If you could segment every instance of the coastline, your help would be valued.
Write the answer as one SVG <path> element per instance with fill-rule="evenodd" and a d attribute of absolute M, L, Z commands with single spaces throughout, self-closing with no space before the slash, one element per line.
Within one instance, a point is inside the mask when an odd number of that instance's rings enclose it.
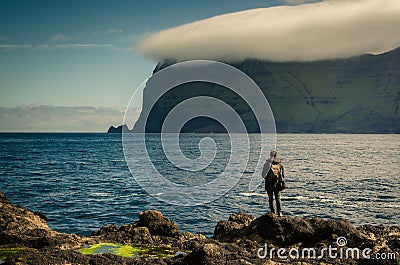
<path fill-rule="evenodd" d="M 140 213 L 137 222 L 119 226 L 110 224 L 95 231 L 88 237 L 54 231 L 47 226 L 46 217 L 43 213 L 35 213 L 23 207 L 14 205 L 0 192 L 0 251 L 4 255 L 9 250 L 5 264 L 197 264 L 301 264 L 356 264 L 400 264 L 400 226 L 389 227 L 368 225 L 354 226 L 347 220 L 329 220 L 318 218 L 303 218 L 294 216 L 278 217 L 270 213 L 259 217 L 244 213 L 231 214 L 228 220 L 220 220 L 216 226 L 212 237 L 186 232 L 181 233 L 176 223 L 155 210 L 151 210 Z M 273 252 L 271 256 L 263 255 L 272 249 L 305 249 L 314 248 L 319 254 L 324 248 L 337 245 L 341 236 L 347 240 L 343 248 L 371 249 L 370 255 L 394 253 L 395 259 L 376 260 L 363 258 L 355 259 L 333 259 L 327 255 L 317 258 L 303 257 L 282 259 L 279 253 Z M 94 246 L 98 247 L 103 245 L 109 248 L 113 246 L 121 247 L 129 246 L 134 257 L 129 257 L 122 252 L 118 255 L 107 253 L 88 255 Z"/>

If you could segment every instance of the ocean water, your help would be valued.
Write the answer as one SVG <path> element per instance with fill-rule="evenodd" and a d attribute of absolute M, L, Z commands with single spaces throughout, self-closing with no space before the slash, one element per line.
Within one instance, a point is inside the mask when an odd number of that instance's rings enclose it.
<path fill-rule="evenodd" d="M 200 206 L 179 206 L 168 204 L 150 195 L 138 185 L 129 170 L 125 160 L 120 135 L 115 134 L 45 133 L 0 133 L 0 188 L 12 202 L 47 214 L 49 227 L 58 231 L 86 235 L 106 224 L 122 224 L 136 221 L 138 212 L 150 209 L 156 209 L 177 222 L 181 230 L 199 233 L 211 236 L 218 221 L 228 218 L 230 214 L 241 211 L 258 215 L 268 212 L 267 197 L 261 185 L 256 191 L 249 191 L 248 186 L 251 177 L 256 170 L 254 162 L 259 153 L 253 152 L 248 167 L 239 181 L 228 193 L 216 200 Z M 277 138 L 277 149 L 285 167 L 286 179 L 289 188 L 282 193 L 284 214 L 308 217 L 319 217 L 335 219 L 346 218 L 356 225 L 369 224 L 399 225 L 400 215 L 399 183 L 400 173 L 400 135 L 308 134 L 279 134 Z M 199 154 L 198 142 L 201 138 L 210 137 L 214 139 L 219 152 L 211 165 L 200 176 L 171 167 L 162 155 L 158 141 L 148 141 L 147 148 L 154 151 L 151 156 L 158 170 L 168 175 L 172 181 L 189 185 L 205 183 L 214 179 L 224 170 L 230 147 L 225 135 L 211 135 L 185 134 L 180 136 L 182 152 L 189 158 L 196 158 Z M 147 176 L 146 168 L 133 173 Z M 257 135 L 250 135 L 254 143 L 257 143 Z"/>

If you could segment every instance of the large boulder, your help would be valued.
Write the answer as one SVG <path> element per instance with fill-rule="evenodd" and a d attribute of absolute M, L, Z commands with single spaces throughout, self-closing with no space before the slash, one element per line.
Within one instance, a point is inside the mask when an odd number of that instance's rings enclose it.
<path fill-rule="evenodd" d="M 243 213 L 239 212 L 240 213 L 230 215 L 228 221 L 224 220 L 219 221 L 216 226 L 214 232 L 213 238 L 222 242 L 233 242 L 242 236 L 243 228 L 249 225 L 252 221 L 256 219 L 256 216 Z"/>
<path fill-rule="evenodd" d="M 22 247 L 41 248 L 47 246 L 52 246 L 60 248 L 68 248 L 74 246 L 79 246 L 81 237 L 71 234 L 66 234 L 53 231 L 47 225 L 44 214 L 33 212 L 23 207 L 14 205 L 7 200 L 2 193 L 0 196 L 0 246 L 5 247 L 17 247 L 24 246 Z"/>
<path fill-rule="evenodd" d="M 139 214 L 139 221 L 136 226 L 140 226 L 147 227 L 152 235 L 155 235 L 171 237 L 176 237 L 180 235 L 178 225 L 172 221 L 168 218 L 163 216 L 161 212 L 153 210 L 148 210 Z"/>
<path fill-rule="evenodd" d="M 242 228 L 245 226 L 232 221 L 220 220 L 217 224 L 215 228 L 213 238 L 222 242 L 233 242 L 238 238 L 242 236 Z"/>
<path fill-rule="evenodd" d="M 154 242 L 150 233 L 149 229 L 146 227 L 139 227 L 135 224 L 127 224 L 120 226 L 114 225 L 110 225 L 104 226 L 99 230 L 92 232 L 92 237 L 98 238 L 98 241 L 104 241 L 123 244 L 153 244 Z"/>
<path fill-rule="evenodd" d="M 180 236 L 178 225 L 168 218 L 163 216 L 161 212 L 153 210 L 149 210 L 144 212 L 139 213 L 139 221 L 135 223 L 118 226 L 116 225 L 110 225 L 104 226 L 99 230 L 92 232 L 92 237 L 98 238 L 98 240 L 124 244 L 161 244 L 164 242 L 169 243 L 171 242 L 164 237 L 172 238 L 176 238 Z"/>
<path fill-rule="evenodd" d="M 354 247 L 359 246 L 368 239 L 367 236 L 355 228 L 349 221 L 344 219 L 338 220 L 327 220 L 319 218 L 310 218 L 304 220 L 313 226 L 314 232 L 312 239 L 312 243 L 319 242 L 324 242 L 331 243 L 339 237 L 345 237 L 347 240 L 347 247 Z"/>
<path fill-rule="evenodd" d="M 281 246 L 289 246 L 299 244 L 306 246 L 310 246 L 322 243 L 332 244 L 340 236 L 344 236 L 348 241 L 348 246 L 359 246 L 364 242 L 368 241 L 368 237 L 363 232 L 358 230 L 347 220 L 326 220 L 319 218 L 310 218 L 306 219 L 299 217 L 277 217 L 273 212 L 254 219 L 250 218 L 246 221 L 220 221 L 216 226 L 213 238 L 223 242 L 236 242 L 242 238 L 246 238 L 260 243 L 263 242 Z M 237 220 L 237 216 L 233 216 L 230 220 Z M 243 220 L 243 218 L 238 219 Z"/>
<path fill-rule="evenodd" d="M 282 246 L 287 246 L 295 244 L 301 242 L 308 242 L 312 239 L 314 231 L 313 227 L 309 223 L 303 219 L 299 217 L 290 217 L 278 218 L 275 214 L 269 213 L 258 218 L 251 222 L 249 226 L 245 228 L 243 232 L 245 236 L 252 239 L 266 242 L 270 242 Z"/>
<path fill-rule="evenodd" d="M 223 243 L 216 241 L 209 241 L 198 248 L 194 250 L 183 259 L 179 264 L 196 264 L 203 265 L 214 264 L 212 265 L 234 264 L 241 265 L 264 264 L 265 260 L 258 258 L 256 253 L 257 253 L 258 246 L 254 244 L 235 244 Z"/>

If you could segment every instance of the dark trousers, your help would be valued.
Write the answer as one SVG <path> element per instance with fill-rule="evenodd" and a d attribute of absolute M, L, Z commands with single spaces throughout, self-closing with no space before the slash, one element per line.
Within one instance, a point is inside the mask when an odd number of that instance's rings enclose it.
<path fill-rule="evenodd" d="M 271 212 L 275 213 L 275 211 L 273 199 L 274 198 L 273 196 L 275 195 L 276 204 L 277 208 L 278 213 L 279 212 L 283 211 L 282 210 L 280 195 L 280 191 L 278 191 L 275 189 L 267 189 L 267 192 L 269 200 L 269 207 L 271 211 Z"/>

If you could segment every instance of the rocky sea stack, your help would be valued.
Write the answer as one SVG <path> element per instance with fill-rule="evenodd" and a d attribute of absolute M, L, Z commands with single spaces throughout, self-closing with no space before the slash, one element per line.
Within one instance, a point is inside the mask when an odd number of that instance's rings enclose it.
<path fill-rule="evenodd" d="M 109 128 L 107 132 L 108 133 L 119 133 L 119 134 L 123 132 L 126 133 L 124 132 L 128 132 L 130 131 L 126 124 L 122 125 L 121 125 L 117 127 L 111 126 Z"/>
<path fill-rule="evenodd" d="M 138 222 L 119 226 L 109 225 L 95 231 L 88 237 L 53 231 L 48 227 L 44 213 L 35 213 L 23 207 L 11 204 L 4 195 L 0 192 L 0 259 L 5 260 L 3 264 L 144 264 L 400 264 L 400 227 L 396 226 L 390 227 L 365 225 L 358 227 L 353 226 L 348 220 L 326 220 L 318 218 L 276 217 L 273 213 L 258 217 L 243 213 L 232 214 L 228 220 L 218 221 L 212 238 L 208 238 L 203 235 L 180 231 L 177 224 L 154 209 L 140 213 Z M 269 252 L 273 248 L 277 250 L 281 248 L 287 250 L 293 249 L 292 254 L 312 249 L 319 253 L 330 246 L 337 248 L 338 253 L 352 252 L 356 248 L 361 249 L 370 249 L 370 256 L 394 254 L 386 259 L 346 258 L 332 258 L 327 255 L 316 259 L 305 257 L 281 259 L 276 251 L 270 256 Z M 120 247 L 119 255 L 91 251 L 94 247 L 98 250 L 103 243 L 109 248 Z M 338 247 L 340 237 L 347 240 Z M 266 246 L 268 255 L 264 255 Z"/>

